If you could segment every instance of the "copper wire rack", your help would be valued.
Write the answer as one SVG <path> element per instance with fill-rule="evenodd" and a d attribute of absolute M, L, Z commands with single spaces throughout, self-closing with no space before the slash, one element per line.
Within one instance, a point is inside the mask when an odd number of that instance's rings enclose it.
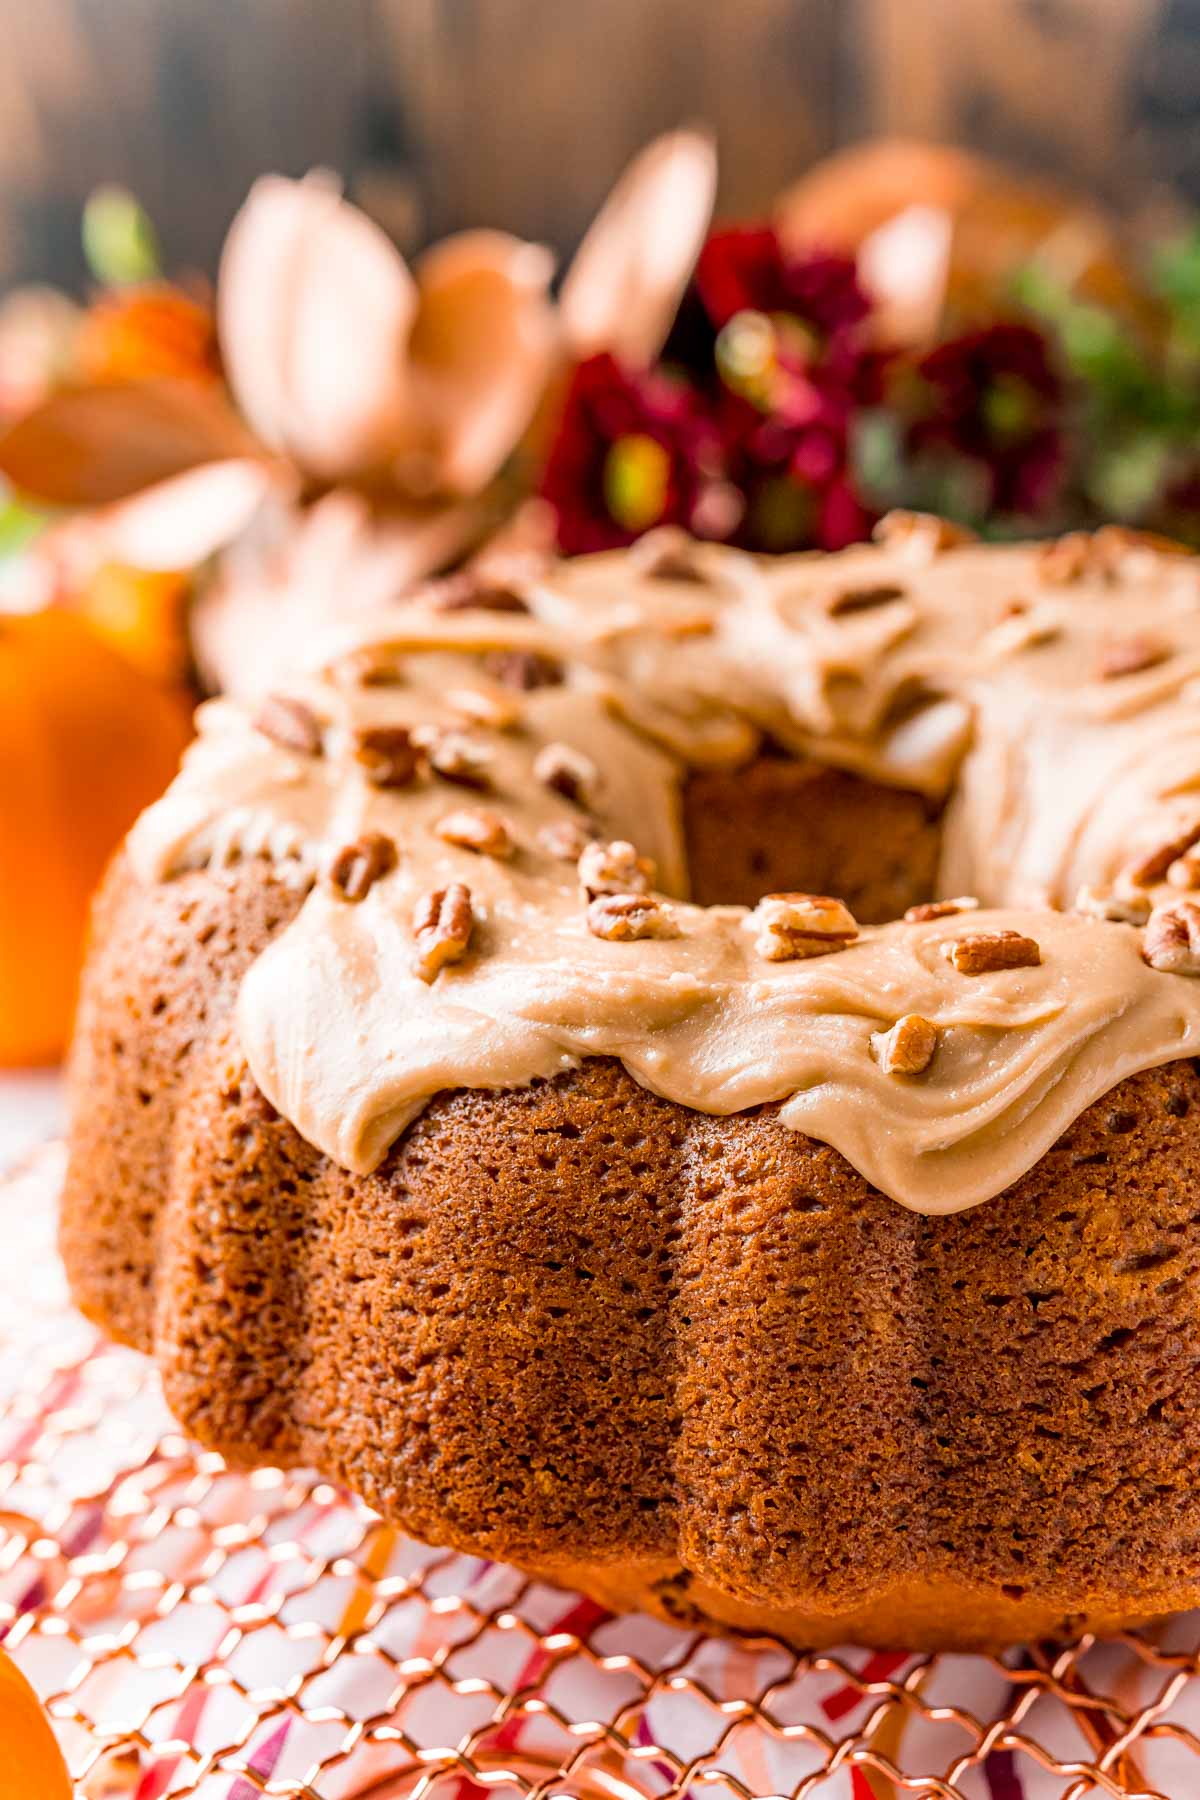
<path fill-rule="evenodd" d="M 858 1649 L 800 1655 L 771 1639 L 717 1639 L 641 1617 L 619 1617 L 505 1567 L 409 1541 L 348 1495 L 313 1475 L 267 1471 L 242 1476 L 188 1442 L 172 1424 L 147 1361 L 107 1343 L 71 1310 L 52 1248 L 61 1152 L 50 1147 L 0 1185 L 0 1217 L 9 1254 L 0 1260 L 0 1636 L 45 1702 L 81 1796 L 118 1800 L 252 1800 L 261 1794 L 318 1800 L 584 1796 L 598 1800 L 667 1800 L 671 1796 L 821 1796 L 821 1800 L 1044 1800 L 1098 1795 L 1183 1800 L 1200 1796 L 1200 1613 L 1114 1640 L 986 1657 L 886 1654 Z"/>

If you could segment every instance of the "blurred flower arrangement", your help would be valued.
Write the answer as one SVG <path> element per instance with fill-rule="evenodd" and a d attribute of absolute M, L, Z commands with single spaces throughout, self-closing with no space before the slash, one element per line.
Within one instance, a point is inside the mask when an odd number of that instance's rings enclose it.
<path fill-rule="evenodd" d="M 1182 232 L 1135 260 L 1103 213 L 958 149 L 881 140 L 828 159 L 775 202 L 765 222 L 711 230 L 716 153 L 704 133 L 675 131 L 636 157 L 603 205 L 557 290 L 550 252 L 499 231 L 467 230 L 430 247 L 411 266 L 327 175 L 259 180 L 231 226 L 216 283 L 165 278 L 152 226 L 130 194 L 101 189 L 84 210 L 83 241 L 99 289 L 83 308 L 48 288 L 19 290 L 0 305 L 0 605 L 67 604 L 152 678 L 179 686 L 198 665 L 204 686 L 250 685 L 278 654 L 336 613 L 372 603 L 497 541 L 578 553 L 623 544 L 661 522 L 762 553 L 838 547 L 863 537 L 891 506 L 936 510 L 991 535 L 1048 533 L 1113 518 L 1200 544 L 1200 228 Z"/>
<path fill-rule="evenodd" d="M 249 635 L 269 642 L 265 622 L 302 590 L 387 592 L 464 558 L 518 516 L 525 539 L 575 553 L 621 544 L 664 521 L 759 552 L 838 547 L 868 534 L 878 514 L 895 505 L 934 509 L 992 535 L 1051 532 L 1112 517 L 1200 543 L 1200 231 L 1184 232 L 1135 262 L 1103 215 L 960 151 L 883 141 L 829 160 L 776 202 L 765 223 L 709 231 L 716 158 L 703 134 L 679 131 L 638 156 L 599 213 L 554 298 L 550 253 L 499 231 L 467 231 L 433 246 L 410 266 L 328 177 L 260 180 L 230 230 L 216 287 L 165 280 L 151 227 L 130 195 L 102 190 L 86 210 L 83 236 L 100 292 L 84 309 L 45 289 L 11 295 L 0 315 L 0 465 L 11 495 L 0 515 L 0 554 L 40 543 L 21 578 L 51 586 L 153 675 L 179 680 L 197 650 L 207 680 L 223 685 Z M 205 598 L 186 628 L 198 570 Z"/>
<path fill-rule="evenodd" d="M 937 511 L 993 537 L 1046 534 L 1116 519 L 1200 545 L 1200 228 L 1158 244 L 1136 274 L 1099 218 L 1027 198 L 979 164 L 974 183 L 1004 182 L 1008 252 L 988 271 L 964 266 L 951 213 L 916 193 L 844 248 L 830 250 L 802 183 L 769 223 L 710 234 L 660 357 L 642 368 L 597 356 L 575 372 L 539 486 L 556 511 L 558 547 L 577 553 L 626 543 L 651 525 L 667 522 L 759 552 L 839 547 L 866 536 L 880 513 L 897 506 Z M 843 220 L 878 169 L 879 146 L 841 162 Z M 822 174 L 819 213 L 837 211 Z"/>

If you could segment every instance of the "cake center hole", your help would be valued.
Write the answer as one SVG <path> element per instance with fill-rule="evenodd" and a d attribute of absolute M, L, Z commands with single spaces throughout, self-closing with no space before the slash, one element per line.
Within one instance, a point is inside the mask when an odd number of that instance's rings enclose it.
<path fill-rule="evenodd" d="M 700 904 L 755 904 L 764 893 L 797 890 L 831 894 L 843 899 L 860 923 L 875 923 L 900 916 L 907 907 L 933 897 L 941 835 L 941 809 L 918 793 L 886 786 L 809 760 L 769 752 L 741 769 L 694 771 L 684 788 L 684 823 L 694 901 Z"/>

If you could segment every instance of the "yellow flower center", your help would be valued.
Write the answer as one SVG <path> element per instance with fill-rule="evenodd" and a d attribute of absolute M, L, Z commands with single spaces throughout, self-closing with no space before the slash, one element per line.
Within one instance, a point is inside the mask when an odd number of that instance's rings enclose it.
<path fill-rule="evenodd" d="M 623 436 L 612 445 L 605 460 L 603 479 L 605 503 L 612 517 L 623 529 L 633 532 L 644 531 L 660 520 L 666 507 L 670 470 L 669 454 L 657 441 L 645 434 Z"/>

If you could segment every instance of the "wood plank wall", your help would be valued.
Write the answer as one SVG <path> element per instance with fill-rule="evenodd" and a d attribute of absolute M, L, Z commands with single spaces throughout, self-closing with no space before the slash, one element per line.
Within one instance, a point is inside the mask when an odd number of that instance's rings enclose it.
<path fill-rule="evenodd" d="M 35 273 L 79 282 L 78 215 L 83 196 L 101 179 L 121 180 L 137 190 L 158 220 L 173 262 L 210 266 L 230 215 L 256 171 L 330 165 L 410 245 L 464 222 L 494 222 L 568 248 L 625 157 L 656 130 L 684 119 L 708 119 L 721 137 L 724 211 L 749 212 L 823 151 L 877 128 L 913 132 L 979 145 L 1090 186 L 1122 206 L 1143 207 L 1165 194 L 1200 202 L 1200 0 L 0 0 L 0 283 Z"/>

